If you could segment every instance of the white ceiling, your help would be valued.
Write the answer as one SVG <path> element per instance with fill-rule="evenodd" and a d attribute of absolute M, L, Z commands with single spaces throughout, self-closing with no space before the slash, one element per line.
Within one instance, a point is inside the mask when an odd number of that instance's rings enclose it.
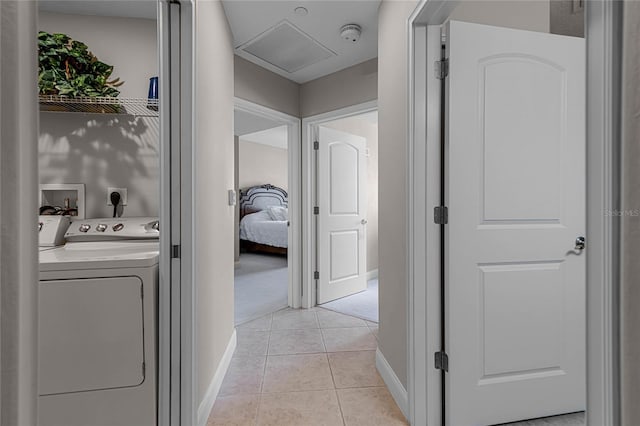
<path fill-rule="evenodd" d="M 245 135 L 240 138 L 241 141 L 244 141 L 256 143 L 284 149 L 287 149 L 288 143 L 288 125 L 281 125 L 281 126 Z"/>
<path fill-rule="evenodd" d="M 240 137 L 241 140 L 286 149 L 288 144 L 288 134 L 287 125 L 283 125 L 282 122 L 265 118 L 255 114 L 235 108 L 234 111 L 234 134 Z"/>
<path fill-rule="evenodd" d="M 236 50 L 237 54 L 242 57 L 298 83 L 303 83 L 365 61 L 377 57 L 377 25 L 379 0 L 342 0 L 338 1 L 324 0 L 287 0 L 283 1 L 261 0 L 223 0 L 223 4 L 234 38 L 234 47 L 238 48 L 285 20 L 289 22 L 330 50 L 337 54 L 292 73 L 284 71 L 241 50 Z M 355 43 L 342 39 L 339 33 L 342 26 L 355 22 L 363 28 L 360 40 Z M 309 15 L 301 16 L 295 14 L 294 9 L 300 6 L 307 8 Z"/>
<path fill-rule="evenodd" d="M 39 0 L 38 5 L 40 11 L 69 14 L 121 17 L 141 18 L 150 19 L 157 19 L 157 0 L 112 0 L 104 1 L 96 0 L 90 1 L 68 0 Z"/>
<path fill-rule="evenodd" d="M 276 127 L 281 125 L 281 122 L 258 116 L 251 113 L 236 109 L 234 109 L 234 135 L 239 136 L 243 136 L 249 134 Z"/>

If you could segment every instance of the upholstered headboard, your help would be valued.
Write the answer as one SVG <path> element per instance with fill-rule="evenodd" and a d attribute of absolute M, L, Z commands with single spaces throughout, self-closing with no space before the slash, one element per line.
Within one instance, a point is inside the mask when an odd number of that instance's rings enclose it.
<path fill-rule="evenodd" d="M 288 207 L 288 194 L 284 189 L 268 184 L 256 186 L 240 190 L 240 218 L 244 217 L 245 215 L 265 209 L 272 206 L 277 206 Z"/>

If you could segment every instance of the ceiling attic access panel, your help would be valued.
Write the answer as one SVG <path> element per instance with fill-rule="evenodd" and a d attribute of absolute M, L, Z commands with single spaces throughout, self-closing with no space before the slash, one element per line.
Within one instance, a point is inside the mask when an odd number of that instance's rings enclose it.
<path fill-rule="evenodd" d="M 336 55 L 335 53 L 310 36 L 299 29 L 289 22 L 285 20 L 264 32 L 248 42 L 238 47 L 237 50 L 245 52 L 284 71 L 288 73 L 294 73 L 302 69 Z"/>
<path fill-rule="evenodd" d="M 235 55 L 296 83 L 302 84 L 370 60 L 377 57 L 378 27 L 378 8 L 381 0 L 352 0 L 330 1 L 307 0 L 296 2 L 278 0 L 262 1 L 247 1 L 223 0 L 222 2 L 233 37 Z M 282 35 L 289 32 L 303 33 L 295 36 L 303 38 L 305 42 L 314 44 L 308 49 L 302 50 L 303 57 L 296 59 L 297 63 L 282 63 L 250 48 L 244 50 L 249 45 L 265 36 L 273 37 L 282 31 Z M 357 43 L 344 39 L 340 33 L 340 29 L 349 24 L 357 24 L 361 29 L 361 35 Z M 302 6 L 306 9 L 307 14 L 298 14 L 295 9 Z M 314 60 L 318 53 L 326 59 Z M 293 73 L 285 70 L 294 70 L 304 66 Z M 282 49 L 284 44 L 280 43 L 277 47 Z M 286 24 L 287 28 L 279 27 Z M 268 34 L 276 30 L 275 34 Z"/>

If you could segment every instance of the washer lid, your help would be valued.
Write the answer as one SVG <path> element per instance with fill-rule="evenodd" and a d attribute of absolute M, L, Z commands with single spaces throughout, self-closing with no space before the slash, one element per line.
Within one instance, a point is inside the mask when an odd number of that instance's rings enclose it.
<path fill-rule="evenodd" d="M 92 269 L 149 267 L 158 264 L 159 254 L 159 241 L 131 240 L 122 241 L 80 242 L 71 242 L 62 247 L 40 252 L 40 272 L 51 271 L 78 270 Z"/>

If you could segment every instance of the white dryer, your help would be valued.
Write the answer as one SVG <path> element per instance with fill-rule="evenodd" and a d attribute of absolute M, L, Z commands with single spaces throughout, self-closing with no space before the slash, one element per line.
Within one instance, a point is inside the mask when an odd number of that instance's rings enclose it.
<path fill-rule="evenodd" d="M 115 218 L 111 219 L 82 219 L 74 222 L 65 234 L 67 245 L 40 253 L 38 376 L 39 399 L 38 416 L 40 426 L 156 426 L 157 410 L 157 343 L 156 318 L 159 247 L 157 218 Z"/>

